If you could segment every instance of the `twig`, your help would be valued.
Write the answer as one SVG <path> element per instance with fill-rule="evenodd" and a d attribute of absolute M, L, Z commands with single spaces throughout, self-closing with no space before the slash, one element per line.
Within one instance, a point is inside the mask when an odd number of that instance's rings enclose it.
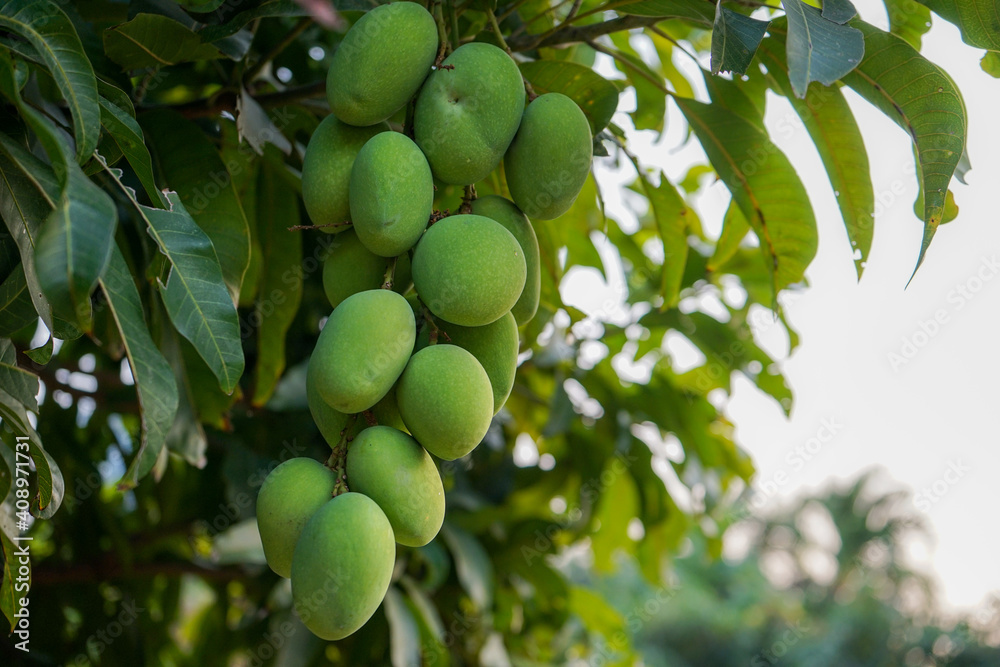
<path fill-rule="evenodd" d="M 464 187 L 464 194 L 461 205 L 458 213 L 467 214 L 471 213 L 471 203 L 478 198 L 474 185 L 471 184 Z"/>
<path fill-rule="evenodd" d="M 294 42 L 306 29 L 312 25 L 313 20 L 310 16 L 302 19 L 283 37 L 281 41 L 266 54 L 262 57 L 248 70 L 244 76 L 244 81 L 248 83 L 252 81 L 263 69 L 266 65 L 270 62 L 286 48 Z"/>
<path fill-rule="evenodd" d="M 493 31 L 502 48 L 512 59 L 516 61 L 511 50 L 505 40 L 500 29 L 496 18 L 492 10 L 487 7 L 487 14 Z M 529 81 L 522 75 L 522 81 L 530 102 L 538 97 Z"/>
<path fill-rule="evenodd" d="M 173 110 L 188 118 L 214 117 L 224 111 L 235 112 L 237 96 L 236 91 L 228 90 L 216 94 L 210 97 L 195 100 L 175 105 L 155 105 L 139 108 L 138 112 L 164 108 Z M 302 100 L 326 96 L 326 81 L 322 80 L 308 85 L 288 89 L 255 97 L 255 101 L 265 108 L 274 108 Z"/>
<path fill-rule="evenodd" d="M 328 223 L 317 225 L 297 225 L 289 227 L 287 231 L 296 231 L 327 228 L 349 226 L 353 224 L 351 221 L 342 221 L 344 222 Z"/>
<path fill-rule="evenodd" d="M 606 48 L 596 42 L 590 41 L 585 42 L 596 51 L 606 54 L 635 72 L 650 82 L 666 95 L 673 97 L 676 96 L 674 92 L 668 89 L 662 81 L 652 76 L 618 53 Z"/>
<path fill-rule="evenodd" d="M 381 286 L 382 289 L 392 289 L 393 285 L 394 275 L 398 257 L 392 257 L 388 263 L 384 276 L 383 282 Z"/>
<path fill-rule="evenodd" d="M 663 20 L 663 17 L 656 17 L 629 15 L 596 24 L 577 27 L 564 27 L 563 23 L 553 31 L 542 35 L 528 35 L 510 40 L 508 44 L 512 51 L 517 52 L 528 51 L 543 47 L 548 47 L 576 43 L 584 43 L 610 33 L 653 25 Z"/>

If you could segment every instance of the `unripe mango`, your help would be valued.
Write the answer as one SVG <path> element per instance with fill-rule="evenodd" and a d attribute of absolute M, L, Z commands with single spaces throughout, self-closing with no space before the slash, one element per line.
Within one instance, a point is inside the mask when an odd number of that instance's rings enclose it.
<path fill-rule="evenodd" d="M 326 442 L 332 447 L 336 446 L 340 440 L 342 431 L 347 427 L 351 420 L 351 416 L 334 409 L 320 396 L 317 384 L 318 374 L 307 370 L 307 376 L 306 385 L 308 406 L 313 419 Z"/>
<path fill-rule="evenodd" d="M 444 460 L 453 460 L 464 456 L 477 446 L 488 430 L 493 413 L 493 394 L 489 378 L 482 366 L 471 353 L 455 345 L 437 344 L 424 348 L 412 356 L 397 385 L 397 400 L 404 423 L 417 441 L 432 454 Z"/>
<path fill-rule="evenodd" d="M 350 414 L 361 412 L 373 406 L 388 393 L 406 365 L 415 337 L 415 323 L 412 310 L 404 298 L 392 290 L 377 289 L 358 293 L 349 297 L 334 309 L 320 335 L 308 366 L 308 374 L 314 374 L 315 390 L 325 403 L 340 412 Z"/>
<path fill-rule="evenodd" d="M 358 153 L 350 176 L 350 204 L 352 220 L 359 239 L 372 252 L 383 257 L 395 257 L 407 251 L 415 244 L 426 227 L 433 207 L 434 189 L 430 168 L 423 154 L 413 141 L 401 133 L 390 132 L 376 135 Z"/>
<path fill-rule="evenodd" d="M 373 499 L 386 514 L 397 542 L 406 546 L 419 547 L 431 541 L 442 527 L 445 510 L 445 499 L 441 478 L 431 457 L 418 442 L 408 435 L 394 428 L 380 425 L 368 428 L 360 433 L 350 446 L 347 458 L 347 471 L 349 488 Z"/>
<path fill-rule="evenodd" d="M 459 47 L 428 78 L 417 98 L 414 120 L 415 140 L 427 157 L 435 176 L 445 183 L 457 185 L 472 184 L 486 177 L 498 165 L 517 130 L 524 107 L 525 91 L 518 67 L 504 51 L 490 44 L 473 42 Z"/>
<path fill-rule="evenodd" d="M 262 485 L 257 498 L 257 523 L 267 563 L 275 573 L 287 578 L 291 575 L 294 547 L 311 516 L 331 499 L 336 479 L 334 472 L 314 459 L 302 458 L 293 458 L 282 463 L 269 473 Z"/>
<path fill-rule="evenodd" d="M 526 266 L 522 250 L 514 236 L 495 221 L 478 215 L 456 215 L 442 219 L 429 228 L 416 247 L 412 263 L 413 286 L 431 312 L 446 321 L 465 326 L 481 326 L 497 320 L 517 302 L 525 285 Z"/>
<path fill-rule="evenodd" d="M 530 103 L 525 111 L 519 128 L 504 158 L 504 167 L 508 186 L 514 202 L 529 218 L 546 220 L 558 217 L 570 208 L 585 183 L 591 165 L 593 146 L 590 126 L 584 113 L 572 99 L 559 93 L 549 93 L 540 96 Z"/>
<path fill-rule="evenodd" d="M 472 354 L 485 370 L 491 383 L 493 398 L 493 414 L 497 413 L 506 401 L 511 391 L 516 371 L 519 343 L 517 324 L 511 313 L 507 313 L 496 321 L 482 327 L 464 327 L 442 322 L 442 329 L 446 333 L 451 344 L 459 346 Z"/>
<path fill-rule="evenodd" d="M 388 267 L 388 260 L 373 253 L 361 243 L 354 230 L 349 230 L 332 242 L 324 263 L 322 276 L 324 289 L 331 306 L 335 307 L 347 297 L 359 292 L 381 287 Z M 410 277 L 410 259 L 406 252 L 398 257 L 394 272 L 393 290 L 401 294 L 413 283 Z"/>
<path fill-rule="evenodd" d="M 326 640 L 339 640 L 353 633 L 365 624 L 379 606 L 388 588 L 395 562 L 395 547 L 392 529 L 386 516 L 374 501 L 359 493 L 349 492 L 329 500 L 312 517 L 303 530 L 295 547 L 291 572 L 292 595 L 295 609 L 305 626 L 320 638 Z"/>
<path fill-rule="evenodd" d="M 534 316 L 539 305 L 541 276 L 540 271 L 540 256 L 537 238 L 529 220 L 513 202 L 496 195 L 487 195 L 472 201 L 472 214 L 485 216 L 495 220 L 514 235 L 522 249 L 526 264 L 526 279 L 523 291 L 511 311 L 518 325 L 527 324 Z"/>
<path fill-rule="evenodd" d="M 302 199 L 308 214 L 314 225 L 328 225 L 350 221 L 349 194 L 350 173 L 356 156 L 367 141 L 377 134 L 389 130 L 388 124 L 384 123 L 361 128 L 344 124 L 330 114 L 318 126 L 311 137 L 305 153 L 302 172 Z M 347 225 L 341 225 L 321 228 L 321 232 L 338 233 L 351 228 Z"/>
<path fill-rule="evenodd" d="M 396 2 L 378 6 L 368 12 L 352 26 L 334 53 L 327 79 L 327 95 L 332 112 L 343 122 L 357 126 L 369 126 L 386 120 L 402 107 L 416 92 L 428 74 L 437 54 L 438 36 L 434 18 L 420 5 L 413 2 Z"/>

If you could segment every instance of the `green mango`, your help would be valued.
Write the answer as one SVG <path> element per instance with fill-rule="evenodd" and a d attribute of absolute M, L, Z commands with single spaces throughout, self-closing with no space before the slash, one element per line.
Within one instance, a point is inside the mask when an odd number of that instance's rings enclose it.
<path fill-rule="evenodd" d="M 524 109 L 525 91 L 518 67 L 504 51 L 490 44 L 474 42 L 458 47 L 428 78 L 418 95 L 414 117 L 414 134 L 416 142 L 424 152 L 436 177 L 446 184 L 461 185 L 472 184 L 484 178 L 497 167 L 516 132 Z"/>
<path fill-rule="evenodd" d="M 486 217 L 475 215 L 456 215 L 442 219 L 429 227 L 415 249 L 412 264 L 413 285 L 430 312 L 446 321 L 465 326 L 481 326 L 495 321 L 511 309 L 522 293 L 526 276 L 526 265 L 523 252 L 515 237 L 500 224 Z"/>
<path fill-rule="evenodd" d="M 367 622 L 379 606 L 389 586 L 395 562 L 395 546 L 392 528 L 384 513 L 373 500 L 359 493 L 349 492 L 333 498 L 316 511 L 303 530 L 295 547 L 291 571 L 292 596 L 295 610 L 306 627 L 323 640 L 338 640 L 351 635 Z"/>
<path fill-rule="evenodd" d="M 496 414 L 505 403 L 512 389 L 517 366 L 519 343 L 517 323 L 511 313 L 507 313 L 495 322 L 481 327 L 467 327 L 446 323 L 441 326 L 451 344 L 456 345 L 470 352 L 482 365 L 488 376 L 492 387 L 493 403 L 493 413 Z"/>
<path fill-rule="evenodd" d="M 314 376 L 316 392 L 325 403 L 339 412 L 350 414 L 359 413 L 372 407 L 388 393 L 403 370 L 414 344 L 415 324 L 412 310 L 404 298 L 391 290 L 378 289 L 361 292 L 348 297 L 335 308 L 321 332 L 310 360 L 307 373 Z"/>
<path fill-rule="evenodd" d="M 349 194 L 350 173 L 356 156 L 366 142 L 374 136 L 390 129 L 386 123 L 360 128 L 344 124 L 330 114 L 318 126 L 311 137 L 305 153 L 302 171 L 302 199 L 310 219 L 314 225 L 325 225 L 350 221 Z M 351 228 L 347 224 L 333 227 L 321 227 L 321 231 L 328 233 L 338 233 Z"/>
<path fill-rule="evenodd" d="M 306 389 L 307 393 L 307 403 L 314 421 L 322 435 L 331 448 L 336 446 L 340 440 L 342 431 L 352 422 L 351 416 L 334 409 L 320 396 L 317 384 L 318 374 L 307 371 Z"/>
<path fill-rule="evenodd" d="M 572 99 L 559 93 L 549 93 L 538 97 L 528 105 L 518 130 L 504 158 L 504 167 L 507 183 L 514 203 L 530 218 L 546 220 L 560 216 L 570 208 L 583 186 L 590 171 L 593 149 L 591 130 L 585 114 Z"/>
<path fill-rule="evenodd" d="M 472 354 L 455 345 L 437 344 L 424 348 L 412 356 L 397 385 L 397 402 L 404 422 L 416 440 L 431 453 L 444 460 L 453 460 L 464 456 L 477 446 L 488 430 L 493 414 L 493 393 L 489 377 L 481 365 Z"/>
<path fill-rule="evenodd" d="M 333 494 L 336 477 L 332 470 L 315 460 L 301 457 L 290 459 L 280 464 L 268 474 L 258 493 L 256 509 L 257 523 L 266 560 L 273 571 L 283 577 L 289 577 L 291 573 L 294 548 L 306 524 L 312 516 L 316 512 L 330 500 Z"/>
<path fill-rule="evenodd" d="M 438 35 L 436 23 L 430 13 L 419 4 L 412 2 L 397 2 L 378 6 L 370 10 L 355 23 L 344 37 L 334 54 L 327 78 L 327 95 L 331 110 L 343 122 L 356 126 L 368 126 L 387 120 L 413 97 L 429 73 L 437 55 Z"/>
<path fill-rule="evenodd" d="M 322 278 L 324 290 L 331 306 L 335 307 L 347 297 L 359 292 L 381 287 L 388 267 L 387 259 L 374 254 L 361 243 L 355 231 L 351 230 L 339 236 L 331 244 L 324 262 Z M 394 273 L 393 290 L 402 295 L 412 283 L 410 276 L 410 259 L 406 252 L 398 257 Z"/>
<path fill-rule="evenodd" d="M 430 169 L 423 154 L 413 141 L 401 133 L 390 132 L 376 135 L 358 153 L 350 176 L 350 204 L 352 220 L 359 239 L 372 252 L 383 257 L 394 257 L 406 252 L 415 244 L 426 227 L 433 208 L 434 188 Z"/>
<path fill-rule="evenodd" d="M 529 220 L 511 201 L 496 195 L 487 195 L 472 201 L 472 214 L 485 216 L 495 220 L 514 235 L 522 249 L 526 264 L 526 279 L 523 291 L 511 311 L 518 325 L 526 324 L 533 318 L 539 305 L 541 276 L 540 271 L 540 255 L 537 237 Z"/>
<path fill-rule="evenodd" d="M 436 536 L 443 523 L 445 508 L 445 499 L 441 478 L 431 457 L 412 437 L 394 428 L 380 425 L 364 429 L 351 444 L 347 458 L 347 475 L 350 488 L 373 499 L 385 513 L 391 525 L 397 542 L 403 545 L 417 547 L 427 544 Z"/>

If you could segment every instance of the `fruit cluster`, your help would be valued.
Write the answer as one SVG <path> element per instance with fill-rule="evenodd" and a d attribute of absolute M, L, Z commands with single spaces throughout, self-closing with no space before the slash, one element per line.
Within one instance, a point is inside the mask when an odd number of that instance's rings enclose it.
<path fill-rule="evenodd" d="M 300 457 L 281 464 L 267 477 L 258 497 L 258 524 L 267 561 L 276 574 L 291 578 L 294 604 L 305 625 L 323 639 L 340 639 L 359 629 L 375 611 L 389 587 L 395 560 L 395 543 L 420 547 L 433 539 L 442 526 L 445 508 L 442 480 L 432 456 L 453 461 L 476 448 L 512 390 L 518 355 L 518 326 L 529 321 L 538 309 L 540 282 L 538 244 L 528 216 L 552 220 L 570 208 L 589 173 L 593 142 L 587 118 L 573 100 L 556 92 L 537 96 L 525 106 L 525 86 L 515 61 L 499 47 L 479 42 L 464 44 L 439 63 L 437 26 L 431 15 L 418 3 L 400 2 L 373 8 L 354 24 L 334 55 L 327 83 L 331 114 L 318 126 L 307 148 L 302 175 L 304 205 L 315 225 L 339 235 L 324 265 L 323 284 L 333 309 L 320 335 L 307 372 L 308 404 L 317 425 L 334 450 L 326 464 Z M 469 187 L 493 172 L 502 162 L 512 201 L 496 195 L 468 198 L 459 215 L 434 211 L 436 183 Z M 406 107 L 405 132 L 393 131 L 387 121 Z"/>

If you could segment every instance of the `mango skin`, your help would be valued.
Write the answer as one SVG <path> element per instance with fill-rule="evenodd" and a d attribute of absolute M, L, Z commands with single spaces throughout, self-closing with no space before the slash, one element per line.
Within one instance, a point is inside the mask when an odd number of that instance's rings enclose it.
<path fill-rule="evenodd" d="M 397 2 L 376 7 L 369 11 L 352 26 L 335 51 L 327 77 L 327 95 L 332 112 L 343 122 L 355 126 L 369 126 L 387 120 L 415 94 L 429 73 L 437 54 L 438 34 L 434 18 L 421 5 L 411 2 Z"/>
<path fill-rule="evenodd" d="M 359 152 L 352 169 L 350 180 L 350 201 L 351 217 L 360 242 L 374 254 L 384 257 L 395 257 L 407 251 L 415 244 L 426 227 L 433 207 L 434 189 L 430 168 L 424 156 L 414 142 L 401 133 L 390 132 L 373 136 Z"/>
<path fill-rule="evenodd" d="M 349 492 L 329 500 L 311 518 L 300 535 L 292 560 L 291 579 L 293 602 L 298 615 L 309 630 L 324 640 L 338 640 L 348 636 L 364 625 L 380 605 L 389 585 L 395 561 L 395 547 L 392 529 L 386 516 L 374 501 L 359 493 Z"/>
<path fill-rule="evenodd" d="M 434 315 L 449 322 L 465 326 L 482 326 L 495 321 L 514 306 L 523 291 L 526 275 L 526 266 L 523 253 L 515 237 L 498 223 L 486 217 L 474 215 L 454 215 L 438 221 L 427 230 L 415 249 L 411 267 L 414 286 L 423 301 Z"/>
<path fill-rule="evenodd" d="M 417 441 L 429 452 L 444 460 L 454 460 L 471 452 L 485 436 L 493 416 L 493 393 L 489 378 L 482 366 L 471 353 L 455 345 L 437 344 L 424 348 L 412 356 L 397 385 L 397 400 L 404 423 Z"/>
<path fill-rule="evenodd" d="M 353 294 L 336 307 L 319 336 L 307 370 L 307 385 L 312 374 L 316 392 L 325 403 L 337 411 L 348 414 L 359 413 L 372 407 L 388 393 L 406 365 L 415 337 L 415 323 L 412 310 L 404 298 L 391 290 L 376 289 Z"/>
<path fill-rule="evenodd" d="M 518 130 L 504 158 L 504 168 L 508 186 L 514 203 L 530 218 L 544 220 L 553 219 L 565 213 L 572 205 L 584 184 L 590 169 L 593 151 L 591 129 L 584 113 L 572 99 L 559 93 L 549 93 L 538 97 L 528 105 Z"/>
<path fill-rule="evenodd" d="M 540 270 L 540 255 L 537 237 L 529 220 L 513 202 L 496 195 L 487 195 L 472 201 L 471 213 L 494 219 L 514 235 L 522 249 L 526 264 L 526 279 L 523 291 L 511 311 L 518 325 L 526 324 L 534 317 L 539 306 L 541 277 Z"/>
<path fill-rule="evenodd" d="M 472 354 L 483 367 L 491 383 L 493 399 L 493 415 L 499 411 L 509 396 L 512 389 L 516 372 L 519 344 L 517 323 L 511 313 L 507 313 L 495 322 L 481 327 L 466 327 L 445 323 L 440 324 L 452 344 L 461 347 Z"/>
<path fill-rule="evenodd" d="M 350 221 L 349 194 L 350 174 L 356 155 L 370 138 L 389 129 L 388 124 L 382 123 L 369 127 L 359 128 L 344 124 L 330 114 L 318 126 L 311 137 L 305 153 L 302 172 L 302 197 L 307 212 L 314 225 L 325 225 Z M 351 229 L 347 224 L 334 227 L 321 227 L 321 231 L 332 234 Z"/>
<path fill-rule="evenodd" d="M 324 262 L 322 276 L 324 291 L 330 303 L 334 308 L 347 297 L 359 292 L 381 287 L 389 261 L 369 251 L 359 240 L 354 230 L 349 230 L 332 241 Z M 394 273 L 393 290 L 401 294 L 412 284 L 410 277 L 409 255 L 405 253 L 398 257 Z"/>
<path fill-rule="evenodd" d="M 347 465 L 348 484 L 353 491 L 359 492 L 374 500 L 385 513 L 392 527 L 396 541 L 404 546 L 418 547 L 427 544 L 437 535 L 443 523 L 445 508 L 445 500 L 442 481 L 433 460 L 420 444 L 407 434 L 390 427 L 380 425 L 365 429 L 355 439 L 348 450 Z"/>
<path fill-rule="evenodd" d="M 356 417 L 338 411 L 326 404 L 320 396 L 316 387 L 316 374 L 307 374 L 307 400 L 311 415 L 325 441 L 332 449 L 339 444 L 344 429 L 350 427 L 345 436 L 353 438 L 369 425 L 363 416 Z M 378 425 L 387 425 L 400 430 L 405 430 L 396 402 L 395 391 L 391 390 L 370 409 Z"/>
<path fill-rule="evenodd" d="M 331 499 L 336 479 L 334 472 L 313 459 L 299 457 L 287 460 L 276 467 L 266 478 L 258 494 L 257 503 L 257 523 L 267 563 L 275 573 L 286 578 L 291 576 L 293 554 L 296 543 L 305 526 L 314 513 Z"/>
<path fill-rule="evenodd" d="M 498 166 L 517 130 L 524 108 L 525 90 L 518 67 L 503 50 L 487 43 L 470 43 L 459 47 L 441 64 L 455 69 L 438 68 L 428 78 L 417 98 L 414 119 L 415 140 L 425 154 L 436 177 L 446 184 L 467 185 L 483 179 Z"/>

